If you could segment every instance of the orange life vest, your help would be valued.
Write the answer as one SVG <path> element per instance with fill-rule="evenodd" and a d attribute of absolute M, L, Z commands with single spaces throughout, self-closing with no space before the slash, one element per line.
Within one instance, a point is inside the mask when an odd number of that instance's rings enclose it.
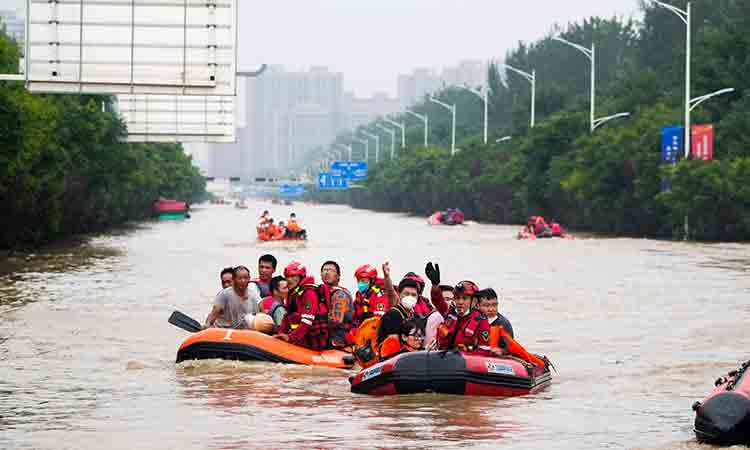
<path fill-rule="evenodd" d="M 529 352 L 517 342 L 504 330 L 502 326 L 496 325 L 490 327 L 490 346 L 494 348 L 499 347 L 501 338 L 507 345 L 508 352 L 517 357 L 531 363 L 541 367 L 545 367 L 545 362 Z"/>

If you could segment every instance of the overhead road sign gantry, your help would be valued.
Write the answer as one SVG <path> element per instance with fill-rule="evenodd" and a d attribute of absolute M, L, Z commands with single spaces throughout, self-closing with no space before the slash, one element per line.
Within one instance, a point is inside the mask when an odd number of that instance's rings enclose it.
<path fill-rule="evenodd" d="M 118 95 L 118 110 L 128 130 L 127 142 L 173 142 L 228 143 L 235 142 L 235 98 L 226 96 L 179 96 L 157 95 Z"/>
<path fill-rule="evenodd" d="M 236 95 L 237 27 L 237 0 L 27 0 L 28 22 L 26 84 L 30 92 L 114 94 L 226 95 Z"/>

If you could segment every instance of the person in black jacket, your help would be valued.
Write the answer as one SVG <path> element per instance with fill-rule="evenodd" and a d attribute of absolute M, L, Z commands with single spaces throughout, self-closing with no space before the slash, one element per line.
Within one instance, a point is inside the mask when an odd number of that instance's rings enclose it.
<path fill-rule="evenodd" d="M 419 291 L 419 285 L 415 280 L 406 278 L 400 282 L 398 287 L 399 303 L 391 308 L 382 316 L 378 334 L 377 344 L 381 344 L 388 336 L 400 334 L 404 322 L 412 318 L 414 314 L 413 311 L 418 299 Z"/>

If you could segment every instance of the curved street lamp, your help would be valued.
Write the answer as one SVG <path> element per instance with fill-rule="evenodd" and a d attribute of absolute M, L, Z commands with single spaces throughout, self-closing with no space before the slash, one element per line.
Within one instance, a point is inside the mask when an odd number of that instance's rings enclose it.
<path fill-rule="evenodd" d="M 452 114 L 452 135 L 451 152 L 451 156 L 454 156 L 456 152 L 456 104 L 450 105 L 430 96 L 429 99 L 431 102 L 439 105 L 449 110 Z"/>
<path fill-rule="evenodd" d="M 531 104 L 530 123 L 530 127 L 533 128 L 535 127 L 535 105 L 536 83 L 536 73 L 534 69 L 529 73 L 506 64 L 501 64 L 501 68 L 502 67 L 515 73 L 521 76 L 529 82 L 531 83 Z"/>
<path fill-rule="evenodd" d="M 472 93 L 480 98 L 484 103 L 484 144 L 486 145 L 488 142 L 488 97 L 489 89 L 485 88 L 482 93 L 482 90 L 474 89 L 467 86 L 458 85 L 459 88 Z"/>
<path fill-rule="evenodd" d="M 408 109 L 404 111 L 409 115 L 410 115 L 419 119 L 423 122 L 424 126 L 424 148 L 428 147 L 429 120 L 429 118 L 426 114 L 422 115 Z"/>
<path fill-rule="evenodd" d="M 591 66 L 591 83 L 590 116 L 590 131 L 593 133 L 597 127 L 604 123 L 617 118 L 626 117 L 630 113 L 621 113 L 602 118 L 603 122 L 601 120 L 597 121 L 595 114 L 596 70 L 596 47 L 593 42 L 590 49 L 584 47 L 566 40 L 560 36 L 552 38 L 555 40 L 570 46 L 581 52 L 590 60 Z"/>

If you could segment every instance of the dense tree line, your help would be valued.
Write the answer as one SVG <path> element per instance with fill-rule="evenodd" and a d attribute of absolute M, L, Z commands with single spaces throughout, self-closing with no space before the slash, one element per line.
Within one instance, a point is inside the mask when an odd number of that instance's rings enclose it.
<path fill-rule="evenodd" d="M 430 116 L 430 148 L 421 148 L 422 129 L 418 121 L 403 115 L 397 119 L 408 122 L 408 148 L 394 161 L 386 160 L 371 169 L 366 188 L 327 195 L 328 200 L 346 201 L 358 207 L 426 214 L 447 207 L 460 207 L 475 219 L 503 223 L 519 223 L 535 213 L 559 219 L 570 227 L 623 234 L 682 237 L 687 215 L 692 239 L 746 240 L 750 238 L 750 36 L 750 2 L 739 0 L 693 1 L 693 97 L 728 87 L 737 88 L 737 93 L 709 100 L 693 113 L 693 124 L 714 124 L 716 133 L 714 162 L 684 160 L 672 167 L 661 164 L 661 127 L 683 124 L 685 40 L 685 26 L 671 11 L 645 4 L 643 23 L 595 18 L 554 30 L 538 42 L 520 45 L 506 55 L 505 63 L 537 74 L 537 127 L 530 129 L 530 83 L 493 63 L 489 72 L 491 144 L 482 144 L 482 105 L 477 97 L 450 86 L 437 95 L 443 101 L 457 104 L 459 152 L 454 158 L 449 157 L 451 114 L 426 100 L 413 108 Z M 583 54 L 551 38 L 558 35 L 588 47 L 592 41 L 597 43 L 597 117 L 628 111 L 632 117 L 608 123 L 594 133 L 589 133 L 589 65 Z M 497 137 L 512 135 L 512 142 L 495 143 Z M 686 0 L 675 0 L 670 3 L 685 8 Z M 349 136 L 341 135 L 339 142 L 346 142 Z M 664 181 L 671 189 L 662 192 Z"/>
<path fill-rule="evenodd" d="M 159 196 L 172 197 L 192 202 L 205 195 L 205 181 L 178 144 L 129 144 L 124 142 L 126 128 L 117 115 L 105 111 L 112 111 L 111 98 L 99 96 L 59 95 L 32 95 L 18 82 L 0 82 L 0 218 L 0 248 L 35 245 L 71 234 L 102 230 L 129 220 L 145 218 L 151 213 L 151 205 Z M 19 47 L 0 28 L 0 73 L 18 73 Z"/>

